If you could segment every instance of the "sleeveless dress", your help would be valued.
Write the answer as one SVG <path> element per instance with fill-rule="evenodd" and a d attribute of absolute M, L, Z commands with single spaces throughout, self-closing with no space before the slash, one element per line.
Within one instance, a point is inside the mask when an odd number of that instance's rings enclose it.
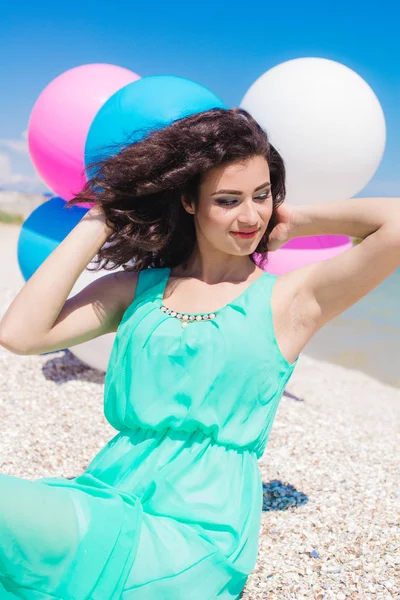
<path fill-rule="evenodd" d="M 282 355 L 274 334 L 270 298 L 277 276 L 264 273 L 233 301 L 216 311 L 216 319 L 193 321 L 185 328 L 179 319 L 160 310 L 171 268 L 148 268 L 139 273 L 135 297 L 120 321 L 108 363 L 104 388 L 104 407 L 106 419 L 119 432 L 93 459 L 83 474 L 72 479 L 44 478 L 31 481 L 0 474 L 0 599 L 19 598 L 30 600 L 216 600 L 238 599 L 256 562 L 262 506 L 262 484 L 257 460 L 263 455 L 280 399 L 298 360 L 291 364 Z"/>

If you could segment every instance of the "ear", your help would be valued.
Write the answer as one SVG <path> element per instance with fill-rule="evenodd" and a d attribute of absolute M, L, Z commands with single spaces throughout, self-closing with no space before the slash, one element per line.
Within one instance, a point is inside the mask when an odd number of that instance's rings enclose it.
<path fill-rule="evenodd" d="M 181 197 L 181 202 L 184 209 L 190 214 L 194 214 L 195 212 L 195 207 L 193 198 L 187 194 L 182 194 Z"/>

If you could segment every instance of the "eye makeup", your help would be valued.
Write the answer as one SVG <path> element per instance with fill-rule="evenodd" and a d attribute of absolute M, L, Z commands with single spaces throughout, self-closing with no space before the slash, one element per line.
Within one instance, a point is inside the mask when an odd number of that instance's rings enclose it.
<path fill-rule="evenodd" d="M 217 203 L 222 206 L 229 206 L 236 202 L 236 199 L 229 199 L 219 198 L 221 199 L 217 199 Z M 263 200 L 267 199 L 271 195 L 271 191 L 258 195 L 255 199 L 261 198 Z"/>

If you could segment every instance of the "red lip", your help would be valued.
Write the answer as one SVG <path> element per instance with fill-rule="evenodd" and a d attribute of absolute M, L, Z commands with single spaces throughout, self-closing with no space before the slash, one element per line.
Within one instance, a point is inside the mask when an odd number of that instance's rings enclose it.
<path fill-rule="evenodd" d="M 257 233 L 260 230 L 258 229 L 251 231 L 232 231 L 231 233 L 238 235 L 249 235 Z"/>

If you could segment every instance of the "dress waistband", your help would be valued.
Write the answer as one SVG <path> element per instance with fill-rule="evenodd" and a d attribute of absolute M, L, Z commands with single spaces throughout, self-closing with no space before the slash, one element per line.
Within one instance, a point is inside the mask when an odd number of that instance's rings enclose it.
<path fill-rule="evenodd" d="M 190 447 L 195 444 L 202 444 L 207 440 L 213 445 L 220 447 L 228 451 L 235 451 L 239 453 L 248 452 L 252 454 L 258 455 L 260 451 L 261 447 L 259 440 L 254 441 L 244 446 L 239 445 L 225 440 L 218 439 L 211 433 L 199 428 L 190 431 L 181 429 L 176 429 L 170 426 L 158 429 L 151 427 L 138 425 L 135 427 L 130 427 L 120 431 L 120 435 L 135 435 L 135 442 L 153 439 L 158 441 L 158 443 L 167 438 L 173 440 L 182 442 L 182 446 Z M 136 436 L 140 436 L 139 440 Z"/>

